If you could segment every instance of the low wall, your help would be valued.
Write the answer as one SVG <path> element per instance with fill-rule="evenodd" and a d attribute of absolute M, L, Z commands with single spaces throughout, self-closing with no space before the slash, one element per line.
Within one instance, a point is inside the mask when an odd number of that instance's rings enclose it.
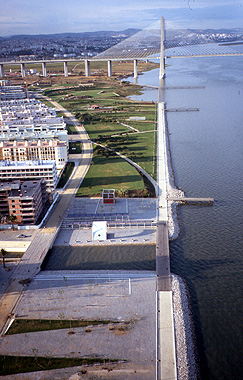
<path fill-rule="evenodd" d="M 27 249 L 29 246 L 31 242 L 29 241 L 0 241 L 0 246 L 8 252 L 15 252 L 24 253 Z"/>

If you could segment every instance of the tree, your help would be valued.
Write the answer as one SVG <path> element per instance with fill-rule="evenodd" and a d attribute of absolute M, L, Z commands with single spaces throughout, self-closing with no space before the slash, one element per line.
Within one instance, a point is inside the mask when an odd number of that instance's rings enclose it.
<path fill-rule="evenodd" d="M 12 225 L 12 230 L 14 230 L 14 224 L 16 220 L 17 219 L 15 215 L 11 214 L 8 216 L 8 220 Z"/>
<path fill-rule="evenodd" d="M 1 253 L 3 261 L 3 268 L 6 268 L 5 261 L 5 255 L 7 254 L 6 250 L 2 248 L 1 251 Z"/>

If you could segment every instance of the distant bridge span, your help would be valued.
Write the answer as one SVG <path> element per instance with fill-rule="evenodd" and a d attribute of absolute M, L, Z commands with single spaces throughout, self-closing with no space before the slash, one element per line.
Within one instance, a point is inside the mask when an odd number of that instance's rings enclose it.
<path fill-rule="evenodd" d="M 178 46 L 171 47 L 170 41 L 166 41 L 164 29 L 164 24 L 160 32 L 155 34 L 156 38 L 150 44 L 150 35 L 142 35 L 138 38 L 134 37 L 135 35 L 125 40 L 121 43 L 93 57 L 73 58 L 41 59 L 23 60 L 8 60 L 0 62 L 0 77 L 4 77 L 4 65 L 20 65 L 22 77 L 26 76 L 25 65 L 42 64 L 42 74 L 45 78 L 47 75 L 47 64 L 49 65 L 55 63 L 63 63 L 64 67 L 64 75 L 68 77 L 68 63 L 77 62 L 84 62 L 85 66 L 85 75 L 90 77 L 90 63 L 95 61 L 100 62 L 107 62 L 108 77 L 112 77 L 112 61 L 134 61 L 134 78 L 136 79 L 138 75 L 137 68 L 137 64 L 139 60 L 154 59 L 160 61 L 160 80 L 165 76 L 165 59 L 176 58 L 196 58 L 224 56 L 243 56 L 243 52 L 238 51 L 226 44 L 209 43 L 197 44 L 190 44 L 182 46 Z M 146 37 L 148 39 L 148 43 L 146 46 Z M 158 43 L 158 38 L 161 41 Z M 132 40 L 132 42 L 126 42 Z"/>
<path fill-rule="evenodd" d="M 47 64 L 59 63 L 63 62 L 64 66 L 64 74 L 67 78 L 68 74 L 68 63 L 77 62 L 84 62 L 85 66 L 85 75 L 86 77 L 90 76 L 90 62 L 107 62 L 108 68 L 108 76 L 111 77 L 112 75 L 112 61 L 134 61 L 134 78 L 136 79 L 138 74 L 137 70 L 137 66 L 138 60 L 142 60 L 149 59 L 145 56 L 141 57 L 132 57 L 126 56 L 128 57 L 122 57 L 118 58 L 118 57 L 107 58 L 103 57 L 101 58 L 95 57 L 91 58 L 87 58 L 65 59 L 67 58 L 59 59 L 33 60 L 25 60 L 5 61 L 0 62 L 0 77 L 4 78 L 4 66 L 15 65 L 21 65 L 21 72 L 22 78 L 26 76 L 25 65 L 42 64 L 42 73 L 43 77 L 47 77 Z"/>

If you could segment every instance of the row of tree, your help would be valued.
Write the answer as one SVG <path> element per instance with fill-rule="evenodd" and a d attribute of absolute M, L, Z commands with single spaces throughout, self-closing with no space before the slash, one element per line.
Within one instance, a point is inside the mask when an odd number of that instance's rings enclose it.
<path fill-rule="evenodd" d="M 1 254 L 3 262 L 3 268 L 6 268 L 5 261 L 5 257 L 7 253 L 7 251 L 6 250 L 2 248 L 1 250 Z"/>
<path fill-rule="evenodd" d="M 11 214 L 6 217 L 4 216 L 0 213 L 0 225 L 3 222 L 7 222 L 11 223 L 12 227 L 13 231 L 14 229 L 14 225 L 16 222 L 16 216 L 13 214 Z"/>

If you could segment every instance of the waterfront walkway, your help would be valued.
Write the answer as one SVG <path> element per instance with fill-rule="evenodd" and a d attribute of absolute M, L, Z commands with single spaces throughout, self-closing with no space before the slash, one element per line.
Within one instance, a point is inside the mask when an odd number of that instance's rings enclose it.
<path fill-rule="evenodd" d="M 159 90 L 158 117 L 157 146 L 157 171 L 158 187 L 157 192 L 158 196 L 157 219 L 156 244 L 156 263 L 157 285 L 157 357 L 156 380 L 176 380 L 177 376 L 174 329 L 173 316 L 172 289 L 171 291 L 170 274 L 169 244 L 167 220 L 168 222 L 167 201 L 166 168 L 167 162 L 165 120 L 165 106 L 162 100 L 163 96 L 163 91 L 161 87 Z"/>

